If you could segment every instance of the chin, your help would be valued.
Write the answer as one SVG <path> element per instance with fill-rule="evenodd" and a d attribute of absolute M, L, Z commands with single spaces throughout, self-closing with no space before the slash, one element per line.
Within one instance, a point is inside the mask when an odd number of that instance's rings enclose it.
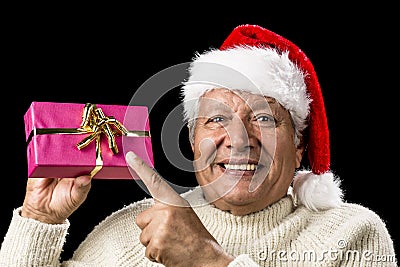
<path fill-rule="evenodd" d="M 265 178 L 258 185 L 255 189 L 250 186 L 254 186 L 254 177 L 249 175 L 240 176 L 221 174 L 218 178 L 212 181 L 198 180 L 199 184 L 201 185 L 204 192 L 206 198 L 210 203 L 214 203 L 220 200 L 223 202 L 232 203 L 232 205 L 245 205 L 250 204 L 254 202 L 261 202 L 266 199 L 269 191 L 269 184 Z"/>
<path fill-rule="evenodd" d="M 235 205 L 240 205 L 238 206 L 250 204 L 256 202 L 261 201 L 263 196 L 265 197 L 265 194 L 262 194 L 262 190 L 259 190 L 260 188 L 252 192 L 249 189 L 249 183 L 243 182 L 238 183 L 233 189 L 223 195 L 221 195 L 221 199 L 225 202 Z"/>

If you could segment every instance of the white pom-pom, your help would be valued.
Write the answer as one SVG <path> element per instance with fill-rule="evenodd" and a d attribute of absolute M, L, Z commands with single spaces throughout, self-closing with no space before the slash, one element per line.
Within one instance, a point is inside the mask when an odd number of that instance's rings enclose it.
<path fill-rule="evenodd" d="M 293 185 L 293 192 L 295 200 L 298 205 L 303 205 L 309 209 L 313 211 L 327 210 L 331 208 L 338 207 L 343 201 L 343 193 L 340 187 L 340 180 L 334 176 L 332 172 L 327 172 L 320 175 L 316 175 L 310 171 L 298 171 L 294 178 Z"/>

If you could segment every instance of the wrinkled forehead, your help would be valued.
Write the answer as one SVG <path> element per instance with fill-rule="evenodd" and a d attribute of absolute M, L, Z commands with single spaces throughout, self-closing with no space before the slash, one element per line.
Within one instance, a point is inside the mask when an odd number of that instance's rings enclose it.
<path fill-rule="evenodd" d="M 234 90 L 222 88 L 216 88 L 206 91 L 201 98 L 200 96 L 199 105 L 199 111 L 201 112 L 213 110 L 217 109 L 220 110 L 233 110 L 235 111 L 239 108 L 246 108 L 252 110 L 267 109 L 267 110 L 279 108 L 283 108 L 274 98 L 248 92 L 241 90 Z"/>

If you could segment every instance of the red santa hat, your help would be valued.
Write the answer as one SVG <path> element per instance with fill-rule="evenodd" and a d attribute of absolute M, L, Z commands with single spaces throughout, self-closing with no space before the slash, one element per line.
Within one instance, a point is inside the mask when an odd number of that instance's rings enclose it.
<path fill-rule="evenodd" d="M 311 170 L 301 170 L 296 173 L 293 182 L 293 195 L 298 205 L 303 205 L 312 210 L 322 210 L 336 207 L 342 203 L 342 192 L 340 188 L 340 181 L 330 170 L 330 149 L 329 132 L 324 102 L 319 82 L 313 66 L 310 60 L 300 48 L 285 38 L 269 30 L 259 26 L 246 24 L 238 26 L 233 30 L 218 49 L 212 49 L 196 56 L 191 63 L 189 70 L 189 77 L 182 88 L 182 92 L 184 99 L 184 118 L 189 121 L 196 116 L 196 102 L 207 90 L 218 87 L 246 91 L 260 94 L 274 98 L 290 112 L 297 132 L 301 132 L 304 128 L 308 126 L 307 152 Z"/>

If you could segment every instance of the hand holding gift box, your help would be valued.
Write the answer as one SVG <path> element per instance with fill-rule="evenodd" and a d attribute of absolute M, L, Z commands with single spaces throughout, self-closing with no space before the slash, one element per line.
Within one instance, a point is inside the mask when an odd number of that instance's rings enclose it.
<path fill-rule="evenodd" d="M 56 178 L 74 177 L 90 174 L 93 178 L 106 179 L 132 179 L 134 174 L 130 172 L 126 163 L 123 150 L 128 151 L 132 150 L 153 168 L 154 164 L 147 106 L 127 106 L 119 105 L 64 103 L 46 102 L 33 102 L 24 117 L 27 145 L 28 177 L 34 178 L 52 177 Z M 129 114 L 128 119 L 124 122 L 125 116 Z"/>

